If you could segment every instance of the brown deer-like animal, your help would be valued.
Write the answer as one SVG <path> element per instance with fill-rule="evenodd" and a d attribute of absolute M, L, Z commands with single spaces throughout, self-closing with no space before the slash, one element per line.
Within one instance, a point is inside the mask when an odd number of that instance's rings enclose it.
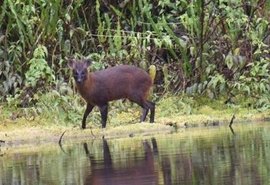
<path fill-rule="evenodd" d="M 143 108 L 142 115 L 140 119 L 141 122 L 145 121 L 147 114 L 150 109 L 150 123 L 154 123 L 155 111 L 155 104 L 147 99 L 149 92 L 150 88 L 153 83 L 148 73 L 141 69 L 134 66 L 126 65 L 121 65 L 105 69 L 100 71 L 94 72 L 88 72 L 88 68 L 91 63 L 91 60 L 78 60 L 70 59 L 68 63 L 69 67 L 73 70 L 73 76 L 75 80 L 77 89 L 80 94 L 85 100 L 87 102 L 87 106 L 83 116 L 82 125 L 82 129 L 85 129 L 86 125 L 86 119 L 89 114 L 92 110 L 94 106 L 98 106 L 101 114 L 101 118 L 102 128 L 106 127 L 107 118 L 108 110 L 108 102 L 113 100 L 122 99 L 128 99 L 132 102 L 136 103 Z"/>

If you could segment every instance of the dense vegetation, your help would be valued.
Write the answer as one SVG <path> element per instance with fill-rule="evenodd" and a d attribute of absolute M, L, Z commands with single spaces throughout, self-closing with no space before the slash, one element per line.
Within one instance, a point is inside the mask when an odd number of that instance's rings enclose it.
<path fill-rule="evenodd" d="M 72 79 L 68 68 L 66 59 L 70 57 L 81 58 L 90 58 L 95 62 L 90 70 L 97 70 L 119 64 L 132 64 L 147 69 L 152 64 L 156 66 L 155 93 L 157 99 L 168 93 L 196 95 L 206 96 L 212 99 L 226 96 L 226 103 L 233 103 L 237 97 L 250 97 L 253 107 L 266 109 L 270 107 L 270 86 L 269 61 L 270 31 L 269 27 L 270 19 L 270 1 L 262 0 L 243 1 L 239 0 L 129 0 L 122 1 L 106 0 L 78 0 L 74 1 L 70 0 L 37 1 L 31 0 L 5 0 L 0 2 L 1 7 L 0 16 L 0 96 L 1 102 L 6 102 L 10 105 L 27 108 L 35 106 L 30 115 L 40 112 L 52 111 L 61 105 L 65 112 L 69 112 L 68 118 L 76 119 L 77 111 L 82 111 L 82 107 L 74 105 L 74 98 L 70 96 L 73 91 Z M 42 106 L 42 111 L 38 108 Z M 52 97 L 55 101 L 51 102 Z M 42 95 L 46 92 L 46 96 Z"/>

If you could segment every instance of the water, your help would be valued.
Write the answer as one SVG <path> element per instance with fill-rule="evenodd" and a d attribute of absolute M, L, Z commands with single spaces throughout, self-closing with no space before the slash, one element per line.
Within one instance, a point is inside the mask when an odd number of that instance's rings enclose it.
<path fill-rule="evenodd" d="M 41 184 L 60 185 L 73 184 L 114 185 L 112 184 L 125 185 L 188 184 L 220 184 L 243 184 L 247 185 L 252 184 L 270 184 L 270 126 L 266 123 L 264 124 L 258 123 L 256 124 L 235 124 L 234 130 L 235 134 L 232 133 L 228 127 L 219 127 L 187 129 L 178 133 L 140 138 L 133 138 L 104 140 L 93 140 L 80 143 L 63 143 L 63 150 L 57 145 L 31 146 L 14 150 L 1 148 L 0 153 L 0 184 Z"/>

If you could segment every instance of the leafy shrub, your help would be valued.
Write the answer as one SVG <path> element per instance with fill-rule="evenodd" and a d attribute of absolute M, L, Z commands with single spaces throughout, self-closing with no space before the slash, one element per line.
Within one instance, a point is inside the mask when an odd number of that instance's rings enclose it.
<path fill-rule="evenodd" d="M 18 90 L 18 89 L 22 84 L 23 79 L 21 77 L 14 69 L 14 68 L 9 61 L 3 61 L 5 62 L 0 62 L 0 92 L 1 98 L 10 95 L 15 95 Z"/>
<path fill-rule="evenodd" d="M 206 95 L 212 98 L 244 93 L 255 98 L 269 94 L 269 85 L 268 66 L 270 45 L 269 38 L 269 1 L 254 1 L 248 2 L 240 0 L 201 1 L 179 0 L 173 2 L 166 0 L 155 1 L 145 0 L 116 2 L 116 1 L 40 1 L 5 0 L 1 3 L 0 24 L 0 92 L 4 95 L 4 99 L 9 95 L 16 96 L 16 89 L 24 84 L 31 87 L 34 92 L 45 86 L 48 90 L 55 89 L 56 78 L 69 83 L 71 76 L 66 66 L 65 58 L 72 56 L 85 56 L 93 59 L 93 71 L 120 64 L 132 64 L 146 69 L 153 63 L 156 67 L 156 71 L 160 73 L 154 82 L 159 82 L 158 95 L 163 95 L 169 93 L 181 94 L 183 92 Z"/>
<path fill-rule="evenodd" d="M 44 46 L 39 45 L 34 51 L 33 58 L 28 62 L 29 66 L 29 68 L 25 75 L 26 77 L 26 85 L 33 87 L 36 87 L 37 83 L 39 82 L 43 84 L 43 85 L 47 83 L 48 84 L 53 84 L 51 83 L 55 82 L 55 76 L 53 71 L 48 64 L 45 58 L 48 55 L 46 47 Z"/>

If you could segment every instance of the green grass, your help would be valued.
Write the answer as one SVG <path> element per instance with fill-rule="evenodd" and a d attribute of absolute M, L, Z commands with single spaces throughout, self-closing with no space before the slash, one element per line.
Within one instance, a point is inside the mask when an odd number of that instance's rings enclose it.
<path fill-rule="evenodd" d="M 80 129 L 81 122 L 84 109 L 84 103 L 77 95 L 69 97 L 56 96 L 49 93 L 40 98 L 40 100 L 35 107 L 29 108 L 16 108 L 16 106 L 4 105 L 0 106 L 0 119 L 2 120 L 0 124 L 0 140 L 5 140 L 7 145 L 14 146 L 32 144 L 36 144 L 52 142 L 57 142 L 64 131 L 66 132 L 62 140 L 66 142 L 77 140 L 103 138 L 101 137 L 112 138 L 142 136 L 146 135 L 167 133 L 179 129 L 183 129 L 191 127 L 199 127 L 225 125 L 229 123 L 235 113 L 235 122 L 265 121 L 269 119 L 270 111 L 266 110 L 262 111 L 245 106 L 247 100 L 243 103 L 235 104 L 225 105 L 223 99 L 215 100 L 199 97 L 198 98 L 183 96 L 168 96 L 163 98 L 156 103 L 156 119 L 154 124 L 144 123 L 138 123 L 141 109 L 136 105 L 129 102 L 116 101 L 110 104 L 109 117 L 106 129 L 101 129 L 99 109 L 95 109 L 89 116 L 87 122 L 87 129 L 84 130 Z"/>

